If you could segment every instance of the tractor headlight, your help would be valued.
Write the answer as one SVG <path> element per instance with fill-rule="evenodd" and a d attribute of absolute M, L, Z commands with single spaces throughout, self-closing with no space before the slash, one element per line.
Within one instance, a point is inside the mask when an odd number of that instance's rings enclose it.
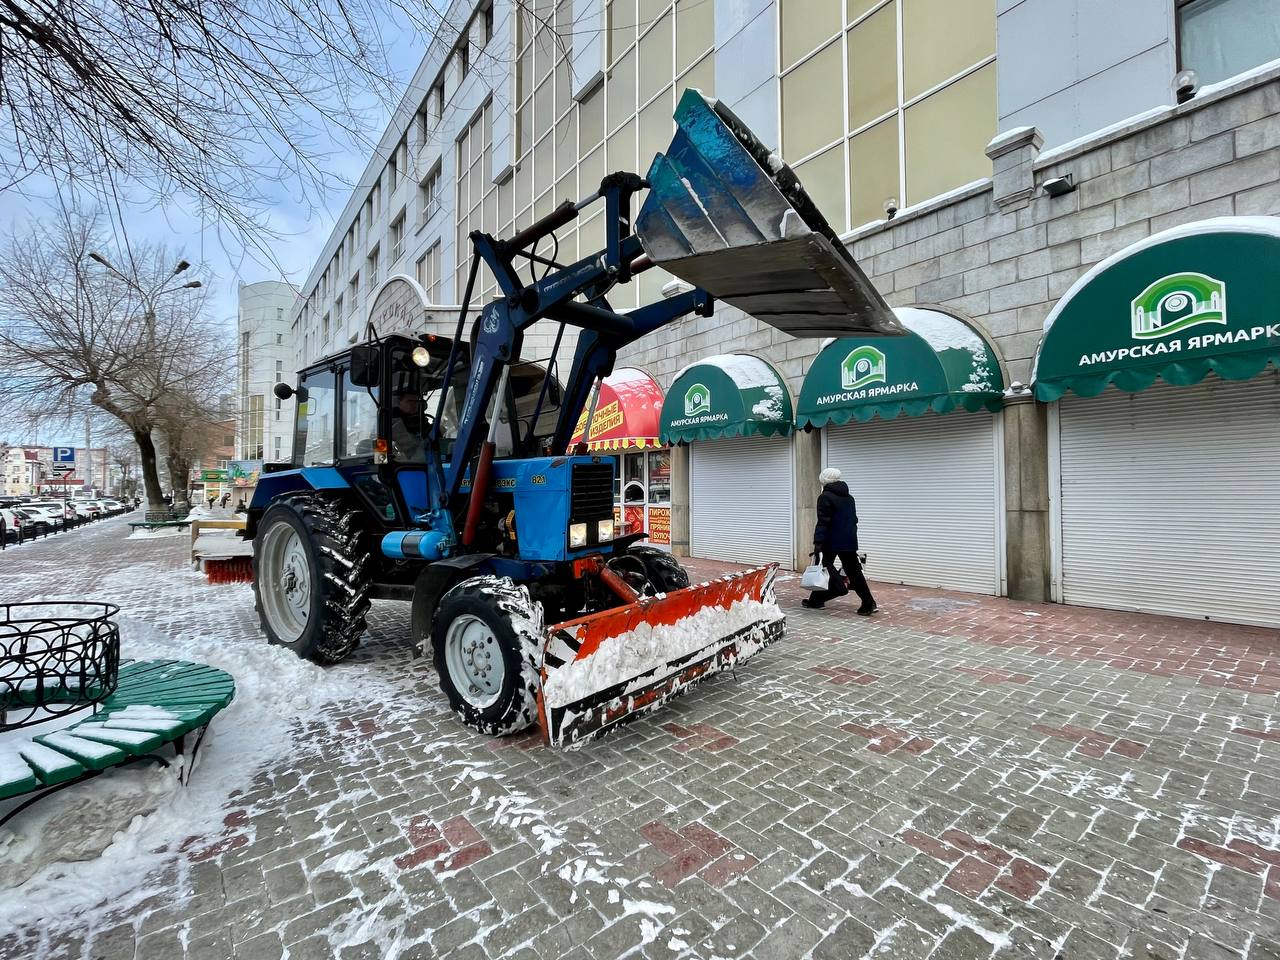
<path fill-rule="evenodd" d="M 597 528 L 597 538 L 598 542 L 604 542 L 612 540 L 614 535 L 614 524 L 612 518 L 598 521 Z"/>
<path fill-rule="evenodd" d="M 569 544 L 570 548 L 578 548 L 586 545 L 587 539 L 587 524 L 582 522 L 570 524 L 569 531 Z"/>

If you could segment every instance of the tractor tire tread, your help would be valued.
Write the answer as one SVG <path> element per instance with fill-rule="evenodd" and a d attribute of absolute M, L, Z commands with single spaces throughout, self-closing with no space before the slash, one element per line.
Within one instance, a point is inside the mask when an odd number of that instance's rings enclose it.
<path fill-rule="evenodd" d="M 283 497 L 276 503 L 286 503 L 295 511 L 308 535 L 318 567 L 315 585 L 323 594 L 321 609 L 325 614 L 319 629 L 299 654 L 319 664 L 330 665 L 342 662 L 357 645 L 367 626 L 366 615 L 370 607 L 369 551 L 363 543 L 358 510 L 336 498 L 314 493 L 297 493 Z M 261 620 L 265 624 L 258 593 L 255 588 L 255 604 Z"/>

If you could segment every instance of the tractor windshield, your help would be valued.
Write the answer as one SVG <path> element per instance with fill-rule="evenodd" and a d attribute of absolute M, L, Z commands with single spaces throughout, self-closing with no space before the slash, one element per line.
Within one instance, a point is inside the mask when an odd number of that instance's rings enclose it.
<path fill-rule="evenodd" d="M 420 463 L 426 460 L 426 440 L 437 413 L 451 341 L 445 338 L 433 337 L 425 344 L 431 357 L 428 366 L 421 367 L 414 363 L 410 349 L 400 347 L 392 351 L 390 392 L 391 408 L 391 438 L 393 458 L 399 462 Z M 466 387 L 469 352 L 465 347 L 459 350 L 440 427 L 440 453 L 443 460 L 448 461 L 457 434 L 460 408 Z"/>

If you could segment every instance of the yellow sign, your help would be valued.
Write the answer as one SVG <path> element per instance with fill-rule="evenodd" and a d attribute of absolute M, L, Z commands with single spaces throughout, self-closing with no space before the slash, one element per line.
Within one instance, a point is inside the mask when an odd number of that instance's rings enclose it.
<path fill-rule="evenodd" d="M 648 540 L 654 544 L 671 545 L 670 527 L 671 512 L 669 507 L 657 507 L 649 506 L 648 511 Z"/>
<path fill-rule="evenodd" d="M 597 409 L 591 423 L 591 429 L 585 440 L 589 442 L 618 427 L 622 424 L 624 417 L 618 401 L 614 400 L 604 406 Z M 584 410 L 580 416 L 574 431 L 575 436 L 581 434 L 585 426 L 588 411 Z"/>

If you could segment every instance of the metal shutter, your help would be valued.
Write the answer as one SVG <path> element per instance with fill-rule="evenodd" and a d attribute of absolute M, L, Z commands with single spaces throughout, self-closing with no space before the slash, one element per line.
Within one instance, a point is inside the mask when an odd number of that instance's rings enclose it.
<path fill-rule="evenodd" d="M 1280 627 L 1280 376 L 1273 369 L 1253 381 L 1234 383 L 1214 379 L 1189 388 L 1160 384 L 1133 396 L 1111 390 L 1095 398 L 1064 397 L 1059 406 L 1061 595 L 1063 602 Z"/>
<path fill-rule="evenodd" d="M 795 503 L 793 479 L 793 445 L 790 438 L 743 437 L 738 439 L 694 442 L 691 446 L 690 510 L 691 554 L 696 557 L 748 563 L 778 562 L 789 569 L 794 564 L 793 524 Z"/>
<path fill-rule="evenodd" d="M 1001 594 L 1000 524 L 1004 507 L 999 501 L 1001 463 L 997 457 L 994 419 L 991 414 L 957 412 L 854 423 L 826 430 L 825 464 L 840 469 L 857 503 L 860 548 L 868 554 L 867 576 L 876 580 L 991 594 Z"/>

